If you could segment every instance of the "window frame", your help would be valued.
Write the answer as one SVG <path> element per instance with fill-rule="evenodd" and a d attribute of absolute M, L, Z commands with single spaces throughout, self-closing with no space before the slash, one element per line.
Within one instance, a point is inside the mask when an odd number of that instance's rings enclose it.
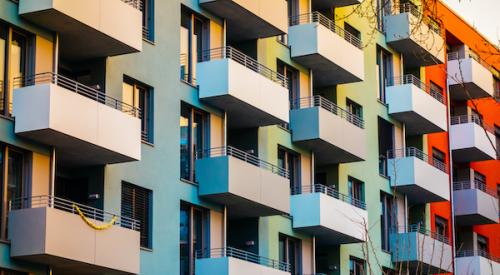
<path fill-rule="evenodd" d="M 302 274 L 302 240 L 287 235 L 279 232 L 279 239 L 278 246 L 283 241 L 285 255 L 281 255 L 282 250 L 278 248 L 279 252 L 279 259 L 284 262 L 290 265 L 290 271 L 291 275 L 297 275 Z M 290 243 L 293 243 L 295 247 L 295 263 L 290 263 L 290 254 L 289 256 L 290 248 Z"/>
<path fill-rule="evenodd" d="M 181 81 L 191 85 L 196 85 L 196 67 L 198 62 L 202 57 L 205 51 L 210 50 L 210 29 L 209 24 L 210 20 L 196 12 L 181 4 L 181 21 L 178 28 L 184 28 L 188 31 L 187 53 L 179 52 L 180 58 L 179 75 Z M 202 35 L 201 42 L 201 49 L 199 49 L 197 44 L 195 50 L 194 46 L 196 33 L 195 34 L 196 23 L 197 21 L 202 22 L 201 31 Z M 183 26 L 183 22 L 182 19 L 185 14 L 188 18 L 189 16 L 188 26 Z M 187 73 L 182 74 L 183 65 L 187 66 Z M 184 53 L 188 56 L 183 57 Z M 180 51 L 182 51 L 182 47 L 180 47 Z M 182 31 L 180 31 L 181 35 Z"/>
<path fill-rule="evenodd" d="M 188 275 L 194 275 L 195 269 L 195 261 L 197 250 L 196 252 L 194 239 L 196 234 L 195 229 L 195 213 L 197 212 L 200 214 L 202 219 L 201 224 L 202 239 L 201 242 L 202 250 L 206 250 L 210 248 L 210 234 L 209 236 L 210 228 L 209 219 L 210 213 L 208 209 L 186 202 L 182 201 L 180 202 L 179 215 L 184 210 L 188 215 L 188 241 L 187 245 L 189 246 L 188 250 L 189 255 L 188 262 Z M 179 241 L 181 240 L 179 235 Z M 180 249 L 179 251 L 181 256 Z"/>
<path fill-rule="evenodd" d="M 381 211 L 380 215 L 381 235 L 381 247 L 382 251 L 387 252 L 391 252 L 390 235 L 394 227 L 394 222 L 397 217 L 396 210 L 396 204 L 392 195 L 384 192 L 380 192 L 380 201 Z"/>
<path fill-rule="evenodd" d="M 280 156 L 282 151 L 284 154 L 284 158 L 280 166 L 280 167 L 289 171 L 290 188 L 293 190 L 298 188 L 300 189 L 302 185 L 301 182 L 301 177 L 302 173 L 301 168 L 301 155 L 297 152 L 283 146 L 278 145 L 278 150 L 277 154 L 278 160 L 278 164 L 280 164 Z M 292 170 L 296 173 L 291 173 L 290 165 L 290 161 L 295 165 L 297 169 Z M 290 157 L 294 158 L 291 161 Z"/>
<path fill-rule="evenodd" d="M 152 234 L 153 230 L 153 191 L 138 185 L 122 180 L 121 189 L 121 216 L 130 218 L 135 219 L 140 221 L 140 243 L 141 249 L 152 250 L 153 248 L 153 238 Z M 148 200 L 142 205 L 146 207 L 144 209 L 146 216 L 143 218 L 148 220 L 147 221 L 141 220 L 137 218 L 138 214 L 136 213 L 137 207 L 135 204 L 130 206 L 131 210 L 131 216 L 124 212 L 125 211 L 124 206 L 125 202 L 124 193 L 125 186 L 132 190 L 131 197 L 131 201 L 136 202 L 137 191 L 143 192 L 144 198 Z M 144 243 L 143 239 L 146 236 L 146 240 Z"/>
<path fill-rule="evenodd" d="M 126 101 L 125 103 L 129 104 L 136 108 L 140 109 L 139 119 L 141 120 L 141 141 L 150 144 L 154 144 L 154 94 L 153 89 L 151 86 L 137 80 L 128 76 L 124 75 L 123 80 L 123 84 L 126 84 L 132 86 L 132 103 Z M 124 91 L 122 87 L 122 99 L 123 97 Z M 144 106 L 141 106 L 141 101 L 142 101 Z"/>
<path fill-rule="evenodd" d="M 210 128 L 210 114 L 187 103 L 181 101 L 181 112 L 178 117 L 182 118 L 183 107 L 189 111 L 188 122 L 188 132 L 189 162 L 189 174 L 188 178 L 185 178 L 182 171 L 182 151 L 180 151 L 180 179 L 190 182 L 196 182 L 195 167 L 196 156 L 195 158 L 196 151 L 204 150 L 210 148 L 210 142 L 209 138 Z M 196 115 L 201 115 L 202 119 L 202 124 L 201 128 L 202 134 L 202 145 L 195 149 L 195 145 L 194 141 L 195 137 L 194 129 L 194 120 Z M 179 130 L 181 130 L 182 125 L 179 125 Z M 182 140 L 182 133 L 180 133 L 180 137 Z M 182 145 L 179 141 L 179 145 L 182 146 Z"/>
<path fill-rule="evenodd" d="M 349 259 L 349 274 L 352 275 L 366 275 L 366 261 L 363 259 L 352 256 L 350 256 Z M 362 270 L 358 270 L 359 267 Z"/>

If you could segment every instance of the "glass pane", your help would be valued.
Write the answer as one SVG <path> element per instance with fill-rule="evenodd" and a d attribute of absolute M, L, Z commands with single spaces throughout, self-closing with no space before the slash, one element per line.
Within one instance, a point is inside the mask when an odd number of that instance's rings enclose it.
<path fill-rule="evenodd" d="M 180 29 L 180 75 L 181 79 L 185 81 L 189 81 L 189 72 L 190 68 L 189 63 L 189 29 L 181 26 Z"/>
<path fill-rule="evenodd" d="M 18 198 L 21 198 L 23 194 L 23 185 L 22 181 L 23 179 L 23 154 L 13 151 L 9 151 L 8 164 L 7 192 L 7 201 Z"/>
<path fill-rule="evenodd" d="M 10 49 L 10 72 L 12 80 L 26 77 L 25 76 L 26 48 L 26 38 L 16 33 L 12 33 L 12 39 Z M 7 97 L 8 103 L 8 110 L 11 114 L 11 110 L 12 96 L 13 88 L 11 87 L 9 91 L 8 98 Z"/>
<path fill-rule="evenodd" d="M 189 274 L 189 234 L 190 236 L 189 229 L 189 209 L 181 207 L 180 212 L 180 274 L 182 275 L 186 274 L 187 275 Z"/>
<path fill-rule="evenodd" d="M 180 126 L 180 168 L 181 178 L 185 179 L 190 180 L 190 168 L 191 164 L 190 153 L 190 131 L 189 124 L 190 112 L 189 108 L 183 106 L 181 107 Z"/>
<path fill-rule="evenodd" d="M 123 84 L 122 91 L 122 102 L 126 103 L 126 104 L 137 107 L 138 106 L 135 106 L 134 97 L 134 86 L 124 82 Z"/>
<path fill-rule="evenodd" d="M 5 64 L 6 40 L 2 37 L 0 37 L 0 110 L 3 110 L 4 102 L 3 104 L 4 92 L 4 87 L 5 83 L 4 82 L 5 69 Z M 0 32 L 0 36 L 2 35 Z"/>

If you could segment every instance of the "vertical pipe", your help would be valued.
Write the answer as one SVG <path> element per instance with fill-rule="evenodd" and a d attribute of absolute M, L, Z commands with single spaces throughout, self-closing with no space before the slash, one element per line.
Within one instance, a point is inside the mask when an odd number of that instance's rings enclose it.
<path fill-rule="evenodd" d="M 56 152 L 55 147 L 51 147 L 50 163 L 50 176 L 49 197 L 49 207 L 53 207 L 54 200 L 55 194 L 55 187 L 56 167 Z"/>
<path fill-rule="evenodd" d="M 223 247 L 225 251 L 227 248 L 227 207 L 228 206 L 224 205 L 223 212 Z"/>
<path fill-rule="evenodd" d="M 312 240 L 312 274 L 316 274 L 316 254 L 315 256 L 316 250 L 316 239 L 315 235 L 313 235 Z"/>
<path fill-rule="evenodd" d="M 56 74 L 58 73 L 59 57 L 59 34 L 57 33 L 54 34 L 53 53 L 53 66 L 52 70 L 54 74 Z"/>

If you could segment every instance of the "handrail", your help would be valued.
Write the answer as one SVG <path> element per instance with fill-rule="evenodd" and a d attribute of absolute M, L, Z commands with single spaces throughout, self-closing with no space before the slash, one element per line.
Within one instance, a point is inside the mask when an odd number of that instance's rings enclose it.
<path fill-rule="evenodd" d="M 265 257 L 246 251 L 230 247 L 224 247 L 222 248 L 216 248 L 200 250 L 196 251 L 196 258 L 199 259 L 216 258 L 229 257 L 238 259 L 269 267 L 283 271 L 290 272 L 291 270 L 291 265 L 288 263 L 280 261 Z"/>
<path fill-rule="evenodd" d="M 196 152 L 196 158 L 198 159 L 218 157 L 225 156 L 231 156 L 256 166 L 262 168 L 266 169 L 282 177 L 289 178 L 289 171 L 286 169 L 277 166 L 266 161 L 260 159 L 254 155 L 230 146 L 225 147 L 217 147 L 203 150 Z"/>
<path fill-rule="evenodd" d="M 81 95 L 98 102 L 136 117 L 140 117 L 141 113 L 140 109 L 109 96 L 102 92 L 94 88 L 87 86 L 67 77 L 51 72 L 44 72 L 46 73 L 41 73 L 24 77 L 17 77 L 13 79 L 13 87 L 18 88 L 28 86 L 51 83 Z"/>
<path fill-rule="evenodd" d="M 14 211 L 22 209 L 36 208 L 49 207 L 53 208 L 77 215 L 79 213 L 74 209 L 76 204 L 82 213 L 88 218 L 98 221 L 105 222 L 109 222 L 115 219 L 114 225 L 120 226 L 129 229 L 140 231 L 140 221 L 130 218 L 116 215 L 96 208 L 81 204 L 68 200 L 48 195 L 41 195 L 37 196 L 18 198 L 9 201 L 9 211 Z"/>
<path fill-rule="evenodd" d="M 460 251 L 457 251 L 456 255 L 458 255 L 455 257 L 466 257 L 479 256 L 493 261 L 497 263 L 500 263 L 500 257 L 495 256 L 491 254 L 484 250 L 464 250 Z"/>
<path fill-rule="evenodd" d="M 392 86 L 396 86 L 408 84 L 411 84 L 417 87 L 421 90 L 427 93 L 442 104 L 445 104 L 445 101 L 443 95 L 441 91 L 437 91 L 431 87 L 432 86 L 427 85 L 418 78 L 415 76 L 411 74 L 407 74 L 402 76 L 390 78 L 386 80 L 386 86 L 388 87 Z"/>
<path fill-rule="evenodd" d="M 359 199 L 354 198 L 351 196 L 340 193 L 339 191 L 332 187 L 321 184 L 313 184 L 315 185 L 303 186 L 297 186 L 291 189 L 291 195 L 297 195 L 309 193 L 322 193 L 334 198 L 342 201 L 364 210 L 366 210 L 366 203 Z"/>
<path fill-rule="evenodd" d="M 393 9 L 391 9 L 391 14 L 393 15 L 407 13 L 412 15 L 417 18 L 422 20 L 422 22 L 426 23 L 430 30 L 437 34 L 441 36 L 442 35 L 442 31 L 441 26 L 437 23 L 430 20 L 430 18 L 424 16 L 420 10 L 415 4 L 411 3 L 404 3 L 402 4 L 396 5 L 395 4 Z"/>
<path fill-rule="evenodd" d="M 487 194 L 496 198 L 498 198 L 498 196 L 497 191 L 487 186 L 486 183 L 477 179 L 472 179 L 474 180 L 466 180 L 454 181 L 453 184 L 453 190 L 457 191 L 460 190 L 466 190 L 475 189 L 480 190 Z"/>
<path fill-rule="evenodd" d="M 142 11 L 143 1 L 144 0 L 120 0 L 123 2 L 141 11 Z"/>
<path fill-rule="evenodd" d="M 387 151 L 387 155 L 388 159 L 394 159 L 408 157 L 416 157 L 442 171 L 446 173 L 448 173 L 448 169 L 446 164 L 441 161 L 437 159 L 432 157 L 432 158 L 419 149 L 414 147 L 409 147 L 405 148 L 389 150 Z"/>
<path fill-rule="evenodd" d="M 473 123 L 478 125 L 482 127 L 487 131 L 493 134 L 495 133 L 495 131 L 494 127 L 488 124 L 477 115 L 471 114 L 469 115 L 464 115 L 452 116 L 450 120 L 451 125 L 465 124 L 469 123 Z"/>
<path fill-rule="evenodd" d="M 334 114 L 339 116 L 354 125 L 360 128 L 364 129 L 364 121 L 361 117 L 339 107 L 334 103 L 318 95 L 314 95 L 316 96 L 300 98 L 294 101 L 291 106 L 292 110 L 295 109 L 302 109 L 316 107 L 320 107 Z"/>
<path fill-rule="evenodd" d="M 331 20 L 319 12 L 315 10 L 314 12 L 297 15 L 289 18 L 289 25 L 291 26 L 314 23 L 318 23 L 329 29 L 329 30 L 343 38 L 349 43 L 362 50 L 362 44 L 361 39 L 347 31 L 337 25 Z"/>
<path fill-rule="evenodd" d="M 417 223 L 418 224 L 413 224 L 406 226 L 399 226 L 399 230 L 395 233 L 401 234 L 414 233 L 419 233 L 429 237 L 435 240 L 448 244 L 450 244 L 450 239 L 446 236 L 440 234 L 430 230 L 426 229 L 424 225 Z"/>
<path fill-rule="evenodd" d="M 467 53 L 467 54 L 464 52 L 455 51 L 447 53 L 447 61 L 466 59 L 470 58 L 474 60 L 493 73 L 494 68 L 484 60 L 480 58 L 477 54 Z"/>
<path fill-rule="evenodd" d="M 253 71 L 254 71 L 288 89 L 288 82 L 285 76 L 261 64 L 256 60 L 248 56 L 234 48 L 229 46 L 225 47 L 215 48 L 203 51 L 199 58 L 199 62 L 203 62 L 228 58 L 240 64 Z"/>

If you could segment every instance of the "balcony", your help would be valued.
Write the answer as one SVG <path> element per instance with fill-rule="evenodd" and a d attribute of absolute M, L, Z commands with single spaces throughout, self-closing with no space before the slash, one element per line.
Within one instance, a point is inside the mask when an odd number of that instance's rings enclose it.
<path fill-rule="evenodd" d="M 229 210 L 228 213 L 230 217 L 255 217 L 284 214 L 290 213 L 290 184 L 288 171 L 269 163 L 259 159 L 253 155 L 231 147 L 219 147 L 210 149 L 197 153 L 196 168 L 196 178 L 199 184 L 198 192 L 200 196 L 220 204 L 227 205 Z"/>
<path fill-rule="evenodd" d="M 56 147 L 58 154 L 58 160 L 68 165 L 79 165 L 83 166 L 119 163 L 140 160 L 141 156 L 141 135 L 140 110 L 110 97 L 99 91 L 74 81 L 63 76 L 51 73 L 43 73 L 23 79 L 14 79 L 13 114 L 15 118 L 15 134 L 33 140 L 37 142 Z"/>
<path fill-rule="evenodd" d="M 469 181 L 459 181 L 454 183 L 454 204 L 453 202 L 455 219 L 458 224 L 468 226 L 486 224 L 497 224 L 499 219 L 498 200 L 497 191 L 489 188 L 485 183 L 477 180 Z"/>
<path fill-rule="evenodd" d="M 408 148 L 388 151 L 388 158 L 387 167 L 391 185 L 396 191 L 407 195 L 408 199 L 413 203 L 418 204 L 442 201 L 449 201 L 450 189 L 449 177 L 446 164 L 436 159 L 431 158 L 417 148 L 410 147 Z"/>
<path fill-rule="evenodd" d="M 402 228 L 402 232 L 395 233 L 391 233 L 390 240 L 391 245 L 392 259 L 394 263 L 402 264 L 405 271 L 407 264 L 411 274 L 420 274 L 423 272 L 426 274 L 433 274 L 450 272 L 453 270 L 452 261 L 452 248 L 448 238 L 424 229 L 421 225 L 411 225 L 406 229 Z"/>
<path fill-rule="evenodd" d="M 289 122 L 289 112 L 288 83 L 284 76 L 260 64 L 255 60 L 231 47 L 225 47 L 206 51 L 197 67 L 197 82 L 199 86 L 199 98 L 228 113 L 228 123 L 231 128 L 244 128 L 264 126 Z"/>
<path fill-rule="evenodd" d="M 500 274 L 500 258 L 494 256 L 484 251 L 478 250 L 474 251 L 471 250 L 467 251 L 459 251 L 457 254 L 455 270 L 455 275 L 488 274 Z"/>
<path fill-rule="evenodd" d="M 361 4 L 362 0 L 312 0 L 312 10 L 324 10 L 329 9 L 335 7 L 341 7 L 353 5 Z"/>
<path fill-rule="evenodd" d="M 200 6 L 206 10 L 226 20 L 228 28 L 227 33 L 228 40 L 234 42 L 276 36 L 287 32 L 287 2 L 284 0 L 254 0 L 250 1 L 236 0 L 199 0 Z"/>
<path fill-rule="evenodd" d="M 426 85 L 413 75 L 406 75 L 401 77 L 397 77 L 387 83 L 386 92 L 386 102 L 388 105 L 388 113 L 400 122 L 405 123 L 406 129 L 406 134 L 411 136 L 446 131 L 447 127 L 447 110 L 445 101 L 441 92 L 432 89 Z"/>
<path fill-rule="evenodd" d="M 495 94 L 494 79 L 490 65 L 476 56 L 471 55 L 467 57 L 457 52 L 448 53 L 447 66 L 449 91 L 451 99 L 456 100 L 462 100 L 475 99 L 489 97 L 493 97 Z"/>
<path fill-rule="evenodd" d="M 491 160 L 496 159 L 496 148 L 494 130 L 492 126 L 485 124 L 477 115 L 463 115 L 461 116 L 456 116 L 451 118 L 450 137 L 450 145 L 454 161 L 459 162 L 469 162 Z"/>
<path fill-rule="evenodd" d="M 80 60 L 119 55 L 137 52 L 142 50 L 142 14 L 140 10 L 140 0 L 97 0 L 91 1 L 83 0 L 61 1 L 19 0 L 19 14 L 24 18 L 59 34 L 60 40 L 60 53 L 68 60 Z"/>
<path fill-rule="evenodd" d="M 122 217 L 93 208 L 62 199 L 48 196 L 39 196 L 12 201 L 8 219 L 10 245 L 10 255 L 13 259 L 38 263 L 51 266 L 55 274 L 138 274 L 140 270 L 140 227 L 138 221 Z M 103 226 L 103 230 L 95 230 L 91 226 Z"/>
<path fill-rule="evenodd" d="M 299 15 L 290 19 L 290 25 L 288 35 L 288 41 L 291 48 L 291 57 L 296 61 L 313 70 L 314 74 L 314 87 L 325 87 L 339 84 L 363 81 L 364 77 L 364 53 L 362 49 L 361 40 L 352 34 L 335 25 L 330 19 L 318 12 Z"/>
<path fill-rule="evenodd" d="M 195 266 L 195 274 L 200 275 L 211 275 L 215 274 L 220 275 L 290 275 L 291 268 L 289 264 L 257 255 L 243 250 L 228 247 L 226 248 L 218 248 L 205 251 L 198 251 Z"/>
<path fill-rule="evenodd" d="M 435 65 L 444 63 L 444 51 L 445 47 L 440 26 L 423 16 L 417 6 L 407 3 L 393 8 L 392 13 L 384 16 L 384 25 L 386 36 L 386 42 L 393 48 L 404 55 L 405 66 L 410 67 L 417 67 Z"/>
<path fill-rule="evenodd" d="M 304 186 L 296 188 L 292 193 L 291 202 L 291 215 L 293 218 L 293 228 L 306 232 L 315 236 L 322 245 L 333 245 L 362 242 L 366 241 L 365 225 L 368 226 L 368 214 L 364 202 L 340 193 L 332 187 L 317 184 L 312 186 Z"/>
<path fill-rule="evenodd" d="M 315 161 L 318 165 L 361 161 L 366 158 L 367 150 L 366 146 L 367 142 L 364 127 L 364 121 L 359 117 L 339 107 L 326 99 L 319 96 L 298 99 L 294 104 L 290 113 L 290 127 L 292 134 L 292 141 L 306 148 L 315 152 Z"/>

